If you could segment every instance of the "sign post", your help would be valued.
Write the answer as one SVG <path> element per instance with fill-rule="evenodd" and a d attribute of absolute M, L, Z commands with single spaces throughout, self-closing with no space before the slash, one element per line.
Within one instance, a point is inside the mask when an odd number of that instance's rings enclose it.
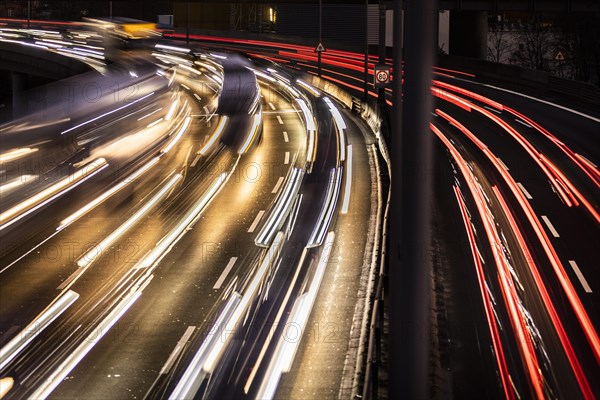
<path fill-rule="evenodd" d="M 318 56 L 318 75 L 320 78 L 321 74 L 321 53 L 326 51 L 326 50 L 321 41 L 319 43 L 314 50 L 314 52 L 317 52 Z"/>
<path fill-rule="evenodd" d="M 374 85 L 377 89 L 381 88 L 385 88 L 390 86 L 390 66 L 381 64 L 377 64 L 374 68 Z"/>
<path fill-rule="evenodd" d="M 563 77 L 562 67 L 562 63 L 565 59 L 565 58 L 564 54 L 560 51 L 558 51 L 555 57 L 555 60 L 558 61 L 559 72 L 559 76 L 562 77 Z"/>

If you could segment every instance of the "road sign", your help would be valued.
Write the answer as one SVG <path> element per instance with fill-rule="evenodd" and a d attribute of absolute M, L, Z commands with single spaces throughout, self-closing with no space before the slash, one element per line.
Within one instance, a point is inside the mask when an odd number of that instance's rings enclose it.
<path fill-rule="evenodd" d="M 379 64 L 374 66 L 374 83 L 376 88 L 383 88 L 389 86 L 390 82 L 390 67 L 386 65 L 381 65 Z"/>
<path fill-rule="evenodd" d="M 562 52 L 560 51 L 556 54 L 555 59 L 555 60 L 560 61 L 566 60 L 565 59 L 565 58 Z"/>
<path fill-rule="evenodd" d="M 319 43 L 315 49 L 314 52 L 325 52 L 326 50 L 322 43 L 323 42 L 319 42 Z"/>

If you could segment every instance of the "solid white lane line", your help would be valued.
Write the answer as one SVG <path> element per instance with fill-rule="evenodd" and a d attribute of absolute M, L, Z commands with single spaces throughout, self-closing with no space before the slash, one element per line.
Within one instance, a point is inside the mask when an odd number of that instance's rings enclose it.
<path fill-rule="evenodd" d="M 283 182 L 284 178 L 283 177 L 279 177 L 279 178 L 271 193 L 273 194 L 277 192 L 281 186 Z"/>
<path fill-rule="evenodd" d="M 220 289 L 226 278 L 233 267 L 238 258 L 236 257 L 231 257 L 231 258 L 222 273 L 213 287 L 213 289 Z"/>
<path fill-rule="evenodd" d="M 352 152 L 352 145 L 347 145 L 346 166 L 346 179 L 344 192 L 344 196 L 342 206 L 342 214 L 346 214 L 348 212 L 350 195 L 351 191 L 352 175 L 352 159 L 353 161 Z"/>
<path fill-rule="evenodd" d="M 289 142 L 289 137 L 287 132 L 285 131 L 283 131 L 284 140 L 286 143 Z"/>
<path fill-rule="evenodd" d="M 279 124 L 283 124 L 284 123 L 282 119 L 278 114 L 276 117 L 279 123 Z"/>
<path fill-rule="evenodd" d="M 268 104 L 272 110 L 276 110 L 275 106 L 270 102 Z"/>
<path fill-rule="evenodd" d="M 519 119 L 515 118 L 515 121 L 529 128 L 532 128 L 532 126 L 525 122 Z"/>
<path fill-rule="evenodd" d="M 256 228 L 260 220 L 264 214 L 266 212 L 263 210 L 261 210 L 257 215 L 254 220 L 252 224 L 248 230 L 248 233 L 253 233 Z"/>
<path fill-rule="evenodd" d="M 289 164 L 290 154 L 290 152 L 288 151 L 286 152 L 285 153 L 284 164 Z"/>
<path fill-rule="evenodd" d="M 556 229 L 555 229 L 553 225 L 550 221 L 547 216 L 543 215 L 541 217 L 554 237 L 558 238 L 560 236 Z"/>
<path fill-rule="evenodd" d="M 596 122 L 600 122 L 600 118 L 597 118 L 581 112 L 567 107 L 563 106 L 541 99 L 521 93 L 506 89 L 487 84 L 483 84 L 483 86 L 502 91 L 523 97 L 532 100 L 540 102 L 575 114 L 594 121 Z M 461 79 L 469 82 L 481 85 L 481 83 L 469 80 Z"/>
<path fill-rule="evenodd" d="M 188 327 L 165 363 L 161 370 L 159 374 L 166 374 L 171 368 L 174 363 L 176 358 L 181 352 L 183 348 L 193 333 L 196 327 L 194 326 L 188 326 Z"/>
<path fill-rule="evenodd" d="M 577 276 L 586 293 L 592 293 L 592 290 L 575 261 L 569 259 L 569 263 Z"/>
<path fill-rule="evenodd" d="M 517 185 L 519 188 L 523 193 L 526 197 L 526 198 L 530 200 L 533 199 L 533 198 L 529 192 L 526 189 L 520 182 L 517 182 Z"/>

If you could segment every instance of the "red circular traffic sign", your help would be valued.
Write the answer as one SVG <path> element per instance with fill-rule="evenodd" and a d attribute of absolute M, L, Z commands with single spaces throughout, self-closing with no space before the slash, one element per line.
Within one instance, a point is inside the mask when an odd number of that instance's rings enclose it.
<path fill-rule="evenodd" d="M 376 75 L 377 82 L 382 83 L 387 83 L 389 79 L 389 74 L 387 71 L 381 70 L 382 71 L 378 71 Z"/>

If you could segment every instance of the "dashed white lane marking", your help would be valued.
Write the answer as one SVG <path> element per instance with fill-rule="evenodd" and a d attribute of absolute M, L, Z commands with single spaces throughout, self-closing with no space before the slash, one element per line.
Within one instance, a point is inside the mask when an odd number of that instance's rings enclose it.
<path fill-rule="evenodd" d="M 232 257 L 229 261 L 222 273 L 213 287 L 213 289 L 220 289 L 226 278 L 237 260 L 237 257 Z"/>
<path fill-rule="evenodd" d="M 68 286 L 71 282 L 79 278 L 85 271 L 85 270 L 80 267 L 75 271 L 63 282 L 57 288 L 57 290 L 62 290 Z"/>
<path fill-rule="evenodd" d="M 550 221 L 547 216 L 543 215 L 541 217 L 554 237 L 556 238 L 560 237 L 559 233 L 557 231 L 554 227 L 552 223 Z"/>
<path fill-rule="evenodd" d="M 285 113 L 298 113 L 298 111 L 294 109 L 279 109 L 279 110 L 272 111 L 274 110 L 269 110 L 263 111 L 263 114 L 266 115 L 287 114 Z"/>
<path fill-rule="evenodd" d="M 498 114 L 502 114 L 502 112 L 501 111 L 496 109 L 492 107 L 486 106 L 483 107 L 487 109 L 490 111 L 494 112 Z"/>
<path fill-rule="evenodd" d="M 161 370 L 159 374 L 166 374 L 170 370 L 176 359 L 179 354 L 183 349 L 183 348 L 193 333 L 196 327 L 194 326 L 188 326 L 188 327 L 174 349 L 164 365 Z"/>
<path fill-rule="evenodd" d="M 268 104 L 272 110 L 276 110 L 275 106 L 270 102 Z"/>
<path fill-rule="evenodd" d="M 519 119 L 515 118 L 515 121 L 529 128 L 532 128 L 532 126 L 525 122 Z"/>
<path fill-rule="evenodd" d="M 289 137 L 287 132 L 285 131 L 283 131 L 284 140 L 286 143 L 289 142 Z"/>
<path fill-rule="evenodd" d="M 503 167 L 504 169 L 508 171 L 509 169 L 507 165 L 498 157 L 497 158 L 497 159 Z"/>
<path fill-rule="evenodd" d="M 288 151 L 286 152 L 285 153 L 284 164 L 289 164 L 290 154 L 290 152 Z"/>
<path fill-rule="evenodd" d="M 586 293 L 592 293 L 592 290 L 575 261 L 573 260 L 569 260 L 569 263 L 577 276 Z"/>
<path fill-rule="evenodd" d="M 595 168 L 598 168 L 598 166 L 590 160 L 584 156 L 580 154 L 575 154 L 585 160 Z"/>
<path fill-rule="evenodd" d="M 192 168 L 196 166 L 196 165 L 200 159 L 201 158 L 201 154 L 198 153 L 191 164 L 190 167 L 192 167 Z"/>
<path fill-rule="evenodd" d="M 282 184 L 283 182 L 283 177 L 279 177 L 279 178 L 271 193 L 273 194 L 277 192 Z"/>
<path fill-rule="evenodd" d="M 190 87 L 182 83 L 180 83 L 181 86 L 188 90 L 190 90 Z"/>
<path fill-rule="evenodd" d="M 279 123 L 279 124 L 283 124 L 284 123 L 282 119 L 278 114 L 276 117 Z"/>
<path fill-rule="evenodd" d="M 530 200 L 533 199 L 533 198 L 529 192 L 526 189 L 520 182 L 517 182 L 517 185 L 519 188 L 523 193 L 526 197 L 526 198 Z"/>
<path fill-rule="evenodd" d="M 195 98 L 199 101 L 200 101 L 202 100 L 200 96 L 196 93 L 193 94 Z"/>
<path fill-rule="evenodd" d="M 256 228 L 257 227 L 260 220 L 264 214 L 266 212 L 263 210 L 261 210 L 257 215 L 254 220 L 249 229 L 248 228 L 248 233 L 253 233 Z"/>

